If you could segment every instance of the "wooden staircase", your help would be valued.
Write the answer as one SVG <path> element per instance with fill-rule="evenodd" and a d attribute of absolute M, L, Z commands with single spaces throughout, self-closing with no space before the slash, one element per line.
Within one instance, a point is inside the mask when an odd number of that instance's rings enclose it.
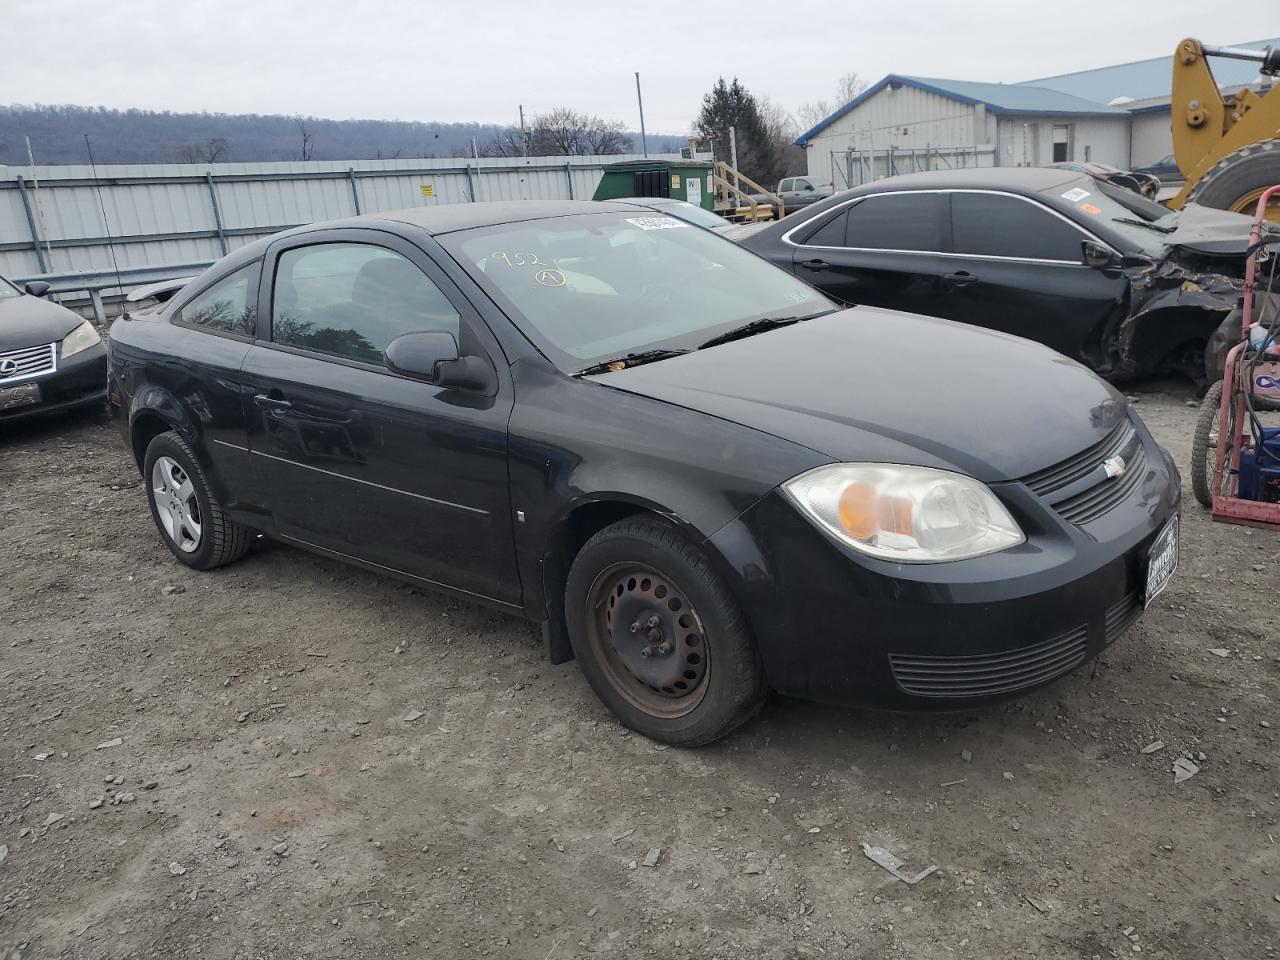
<path fill-rule="evenodd" d="M 715 212 L 726 219 L 739 223 L 765 221 L 785 216 L 785 208 L 782 199 L 722 161 L 716 161 L 716 171 L 712 175 L 715 188 Z M 767 200 L 758 200 L 741 188 L 742 183 L 754 190 L 756 194 L 765 196 Z"/>

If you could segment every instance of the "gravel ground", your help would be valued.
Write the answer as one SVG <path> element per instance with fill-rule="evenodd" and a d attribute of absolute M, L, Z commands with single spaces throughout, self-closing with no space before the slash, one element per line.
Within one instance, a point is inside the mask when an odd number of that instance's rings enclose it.
<path fill-rule="evenodd" d="M 266 542 L 237 565 L 206 575 L 181 568 L 156 538 L 137 473 L 112 427 L 97 416 L 9 430 L 0 448 L 0 959 L 59 957 L 350 958 L 448 957 L 877 958 L 1265 958 L 1280 955 L 1280 654 L 1276 596 L 1280 533 L 1211 524 L 1187 492 L 1182 567 L 1168 591 L 1100 662 L 1016 703 L 958 716 L 901 716 L 835 709 L 774 698 L 755 722 L 721 744 L 695 751 L 665 749 L 622 729 L 594 698 L 574 666 L 548 667 L 533 626 Z M 1138 409 L 1187 474 L 1193 416 L 1184 388 L 1149 386 Z M 938 872 L 909 887 L 863 856 L 861 842 L 888 847 L 914 871 L 936 863 Z M 1202 755 L 1196 776 L 1174 785 L 1173 761 Z"/>

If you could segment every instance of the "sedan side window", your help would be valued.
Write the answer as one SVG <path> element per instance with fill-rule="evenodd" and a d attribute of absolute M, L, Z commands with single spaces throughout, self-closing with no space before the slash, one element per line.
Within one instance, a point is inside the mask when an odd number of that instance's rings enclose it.
<path fill-rule="evenodd" d="M 280 344 L 370 364 L 383 365 L 386 345 L 401 335 L 413 332 L 442 331 L 460 337 L 460 315 L 443 293 L 421 269 L 401 255 L 383 247 L 354 243 L 329 243 L 288 249 L 278 257 L 272 308 L 272 341 Z"/>
<path fill-rule="evenodd" d="M 846 243 L 850 248 L 936 252 L 942 250 L 942 231 L 945 196 L 937 193 L 901 193 L 873 195 L 851 206 L 848 221 Z"/>
<path fill-rule="evenodd" d="M 955 253 L 982 256 L 1051 260 L 1080 263 L 1082 254 L 1081 242 L 1087 238 L 1080 230 L 1038 205 L 1015 197 L 997 194 L 956 192 L 951 194 L 953 248 Z"/>
<path fill-rule="evenodd" d="M 173 318 L 176 322 L 236 336 L 251 338 L 255 335 L 256 315 L 260 261 L 256 261 L 223 278 L 186 303 Z"/>

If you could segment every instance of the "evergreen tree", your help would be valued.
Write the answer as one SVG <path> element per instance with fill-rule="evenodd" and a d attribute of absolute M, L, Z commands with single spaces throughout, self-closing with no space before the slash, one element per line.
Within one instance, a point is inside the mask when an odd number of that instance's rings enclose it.
<path fill-rule="evenodd" d="M 709 94 L 704 95 L 702 107 L 696 125 L 699 136 L 704 139 L 714 137 L 716 158 L 730 162 L 730 126 L 735 130 L 738 170 L 770 190 L 775 185 L 781 173 L 782 162 L 777 145 L 770 135 L 756 99 L 735 77 L 729 84 L 721 76 Z"/>

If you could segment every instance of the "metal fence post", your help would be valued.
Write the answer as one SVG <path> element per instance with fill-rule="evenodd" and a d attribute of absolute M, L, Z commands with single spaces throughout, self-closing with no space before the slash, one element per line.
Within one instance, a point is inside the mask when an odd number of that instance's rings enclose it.
<path fill-rule="evenodd" d="M 355 213 L 360 216 L 362 212 L 356 181 L 354 167 L 348 168 L 348 178 L 354 205 Z"/>
<path fill-rule="evenodd" d="M 32 243 L 35 251 L 38 267 L 42 274 L 50 271 L 40 244 L 40 238 L 37 230 L 36 223 L 31 204 L 25 185 L 25 179 L 19 174 L 16 178 L 32 239 Z"/>
<path fill-rule="evenodd" d="M 207 171 L 206 180 L 214 216 L 216 230 L 223 255 L 229 252 L 227 240 L 223 225 L 219 202 L 212 173 Z"/>
<path fill-rule="evenodd" d="M 90 297 L 96 326 L 101 327 L 105 327 L 106 323 L 106 317 L 104 305 L 100 288 L 94 288 L 89 290 Z"/>
<path fill-rule="evenodd" d="M 568 196 L 570 200 L 575 200 L 574 191 L 572 176 L 572 169 L 570 161 L 566 161 L 565 166 L 565 170 L 568 189 Z"/>
<path fill-rule="evenodd" d="M 472 169 L 470 164 L 466 164 L 465 167 L 470 202 L 475 202 L 476 198 L 475 187 L 472 174 Z"/>

